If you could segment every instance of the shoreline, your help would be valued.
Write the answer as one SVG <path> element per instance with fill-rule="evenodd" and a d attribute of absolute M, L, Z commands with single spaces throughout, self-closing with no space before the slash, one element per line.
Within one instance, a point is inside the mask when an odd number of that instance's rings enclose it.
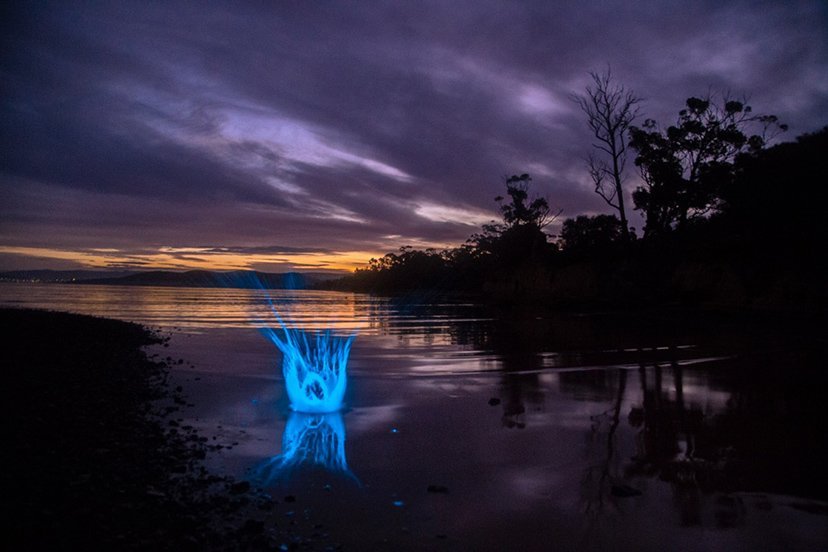
<path fill-rule="evenodd" d="M 348 413 L 348 464 L 367 486 L 363 489 L 347 487 L 309 465 L 292 483 L 264 484 L 277 503 L 248 484 L 249 465 L 284 450 L 289 420 L 280 419 L 270 379 L 243 383 L 191 374 L 178 357 L 207 368 L 216 351 L 226 352 L 223 376 L 238 377 L 236 351 L 251 352 L 248 341 L 235 349 L 209 335 L 160 337 L 135 324 L 54 312 L 0 309 L 12 362 L 11 426 L 25 430 L 10 440 L 13 469 L 4 475 L 14 510 L 12 535 L 32 548 L 85 549 L 341 549 L 431 549 L 439 546 L 495 548 L 493 536 L 537 550 L 535 539 L 547 529 L 539 509 L 514 518 L 510 505 L 524 505 L 522 490 L 502 491 L 514 467 L 531 475 L 541 465 L 559 464 L 568 453 L 551 452 L 538 462 L 526 461 L 525 447 L 577 449 L 587 428 L 572 428 L 561 413 L 585 422 L 589 413 L 617 403 L 617 454 L 628 454 L 647 428 L 663 436 L 628 466 L 646 472 L 615 471 L 613 477 L 643 492 L 639 498 L 620 498 L 622 511 L 672 515 L 662 493 L 671 489 L 698 500 L 698 515 L 734 514 L 738 524 L 710 535 L 716 543 L 735 533 L 750 539 L 782 531 L 804 544 L 824 513 L 825 488 L 816 477 L 824 456 L 807 453 L 824 432 L 819 395 L 825 376 L 818 368 L 824 355 L 817 327 L 802 337 L 790 327 L 777 345 L 778 329 L 700 316 L 685 322 L 714 348 L 723 343 L 735 353 L 726 363 L 699 367 L 674 352 L 649 354 L 648 344 L 670 346 L 676 317 L 652 316 L 641 328 L 608 326 L 593 319 L 611 315 L 566 316 L 567 320 L 539 322 L 532 317 L 510 320 L 473 349 L 491 348 L 500 358 L 499 370 L 484 383 L 475 378 L 461 398 L 447 398 L 441 384 L 422 386 L 424 380 L 362 377 L 358 407 Z M 546 381 L 511 367 L 525 368 L 542 345 L 565 354 L 611 349 L 614 360 L 599 371 L 567 370 Z M 579 488 L 563 485 L 552 496 L 536 495 L 538 508 L 561 505 L 562 535 L 575 538 L 582 532 Z M 592 535 L 605 544 L 627 533 L 642 539 L 634 549 L 657 549 L 647 538 L 655 533 L 687 544 L 688 532 L 669 523 L 654 533 L 646 520 L 631 516 L 630 523 Z M 698 463 L 677 462 L 660 454 L 682 434 L 693 444 Z M 590 448 L 565 472 L 576 479 L 604 455 Z M 477 532 L 453 521 L 476 510 L 471 503 L 489 507 Z M 447 462 L 431 453 L 466 450 L 475 443 L 484 443 L 483 454 L 459 455 Z M 266 360 L 243 362 L 252 375 L 272 369 L 271 353 Z M 637 343 L 638 367 L 623 368 L 627 347 Z M 688 473 L 699 475 L 698 485 L 685 486 L 676 476 Z M 556 488 L 554 472 L 543 471 L 542 488 Z M 744 502 L 750 508 L 750 518 L 724 507 Z M 384 414 L 386 405 L 401 405 L 403 412 L 393 419 Z M 611 488 L 603 485 L 598 496 L 612 497 Z M 595 367 L 595 355 L 577 361 Z M 793 529 L 783 523 L 796 510 Z M 369 346 L 363 358 L 379 360 Z M 524 531 L 511 526 L 512 521 L 526 522 Z M 707 358 L 706 349 L 687 358 Z M 450 493 L 430 491 L 430 487 L 451 489 Z M 494 467 L 489 452 L 498 451 Z"/>
<path fill-rule="evenodd" d="M 168 379 L 170 364 L 148 358 L 143 346 L 165 343 L 165 339 L 136 324 L 89 316 L 39 310 L 0 308 L 0 320 L 3 324 L 7 367 L 6 401 L 10 425 L 17 430 L 8 435 L 4 446 L 9 468 L 3 473 L 4 491 L 14 513 L 10 517 L 10 542 L 26 543 L 26 548 L 103 549 L 265 550 L 307 541 L 288 528 L 276 528 L 274 512 L 278 502 L 244 481 L 208 472 L 202 465 L 206 455 L 217 448 L 176 416 L 188 405 L 181 386 L 171 388 Z"/>

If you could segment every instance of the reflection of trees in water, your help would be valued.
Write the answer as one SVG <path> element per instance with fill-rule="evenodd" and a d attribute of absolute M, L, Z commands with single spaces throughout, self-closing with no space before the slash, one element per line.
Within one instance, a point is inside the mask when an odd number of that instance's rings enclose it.
<path fill-rule="evenodd" d="M 589 456 L 595 459 L 586 468 L 581 480 L 582 497 L 585 503 L 585 513 L 590 514 L 595 514 L 603 511 L 607 503 L 611 498 L 611 487 L 618 482 L 619 460 L 617 452 L 617 438 L 616 434 L 621 418 L 621 411 L 626 389 L 627 374 L 625 370 L 615 370 L 614 398 L 611 407 L 601 413 L 590 417 L 591 423 L 589 438 Z M 607 371 L 602 373 L 607 376 Z"/>
<path fill-rule="evenodd" d="M 562 371 L 557 373 L 558 385 L 560 391 L 579 401 L 602 402 L 610 402 L 615 400 L 617 396 L 618 374 L 618 369 L 583 369 L 585 370 Z"/>
<path fill-rule="evenodd" d="M 670 345 L 693 344 L 716 341 L 716 334 L 709 325 L 678 317 L 639 316 L 632 318 L 626 315 L 605 313 L 582 314 L 552 313 L 548 310 L 486 305 L 459 297 L 447 298 L 433 295 L 412 293 L 404 296 L 381 298 L 356 302 L 354 306 L 355 315 L 381 334 L 397 336 L 401 340 L 412 337 L 440 336 L 453 345 L 499 354 L 504 349 L 514 349 L 514 343 L 507 337 L 517 335 L 526 352 L 554 352 L 561 356 L 560 363 L 567 365 L 598 365 L 606 362 L 607 353 L 614 354 L 614 365 L 623 357 L 632 363 L 644 357 L 655 362 L 659 355 L 655 348 Z"/>
<path fill-rule="evenodd" d="M 642 398 L 640 404 L 631 408 L 628 417 L 629 424 L 638 430 L 635 436 L 635 454 L 625 469 L 625 476 L 630 477 L 640 476 L 655 477 L 670 483 L 674 500 L 684 525 L 699 525 L 701 521 L 702 491 L 711 491 L 716 485 L 711 485 L 711 479 L 716 476 L 713 462 L 699 454 L 699 439 L 705 419 L 704 414 L 698 406 L 687 407 L 684 398 L 684 371 L 678 363 L 673 362 L 667 376 L 671 379 L 674 392 L 672 399 L 669 389 L 665 389 L 665 373 L 660 365 L 654 365 L 649 372 L 643 364 L 638 371 Z M 735 524 L 741 516 L 729 516 Z"/>
<path fill-rule="evenodd" d="M 500 384 L 500 392 L 503 408 L 502 422 L 505 427 L 521 429 L 525 428 L 527 404 L 536 409 L 541 409 L 544 399 L 544 394 L 540 379 L 540 372 L 544 366 L 538 343 L 537 326 L 530 323 L 515 323 L 492 326 L 486 336 L 486 342 L 479 345 L 497 352 L 501 360 L 502 372 Z"/>
<path fill-rule="evenodd" d="M 612 481 L 630 480 L 637 477 L 657 478 L 669 484 L 684 524 L 702 524 L 702 511 L 712 493 L 720 493 L 713 507 L 717 522 L 725 527 L 740 523 L 744 513 L 738 498 L 721 494 L 744 489 L 827 499 L 828 484 L 820 482 L 827 456 L 815 450 L 828 431 L 822 394 L 828 388 L 825 353 L 820 347 L 803 348 L 799 332 L 794 344 L 786 333 L 740 323 L 719 324 L 707 317 L 669 318 L 604 315 L 536 315 L 472 305 L 429 304 L 425 300 L 403 304 L 376 303 L 376 318 L 383 321 L 383 334 L 432 336 L 444 342 L 495 356 L 501 361 L 500 392 L 505 426 L 517 428 L 526 426 L 527 411 L 544 404 L 543 370 L 558 367 L 639 365 L 637 372 L 628 372 L 622 389 L 620 372 L 613 368 L 555 373 L 562 392 L 582 401 L 604 401 L 609 409 L 593 419 L 591 459 L 585 479 L 592 485 L 585 493 L 595 508 L 611 496 Z M 616 447 L 621 428 L 634 430 L 634 456 L 629 460 L 619 457 Z M 729 355 L 740 353 L 739 359 L 690 368 L 681 367 L 684 360 Z M 619 393 L 641 398 L 629 407 L 622 399 L 619 423 L 614 422 Z M 704 404 L 705 398 L 711 391 L 729 396 L 727 404 Z M 785 351 L 771 354 L 753 351 Z"/>
<path fill-rule="evenodd" d="M 828 432 L 828 418 L 825 414 L 825 393 L 828 383 L 826 356 L 823 343 L 800 344 L 798 349 L 748 357 L 737 364 L 730 383 L 732 389 L 725 410 L 707 419 L 700 429 L 697 455 L 717 464 L 720 479 L 711 482 L 730 490 L 754 490 L 828 500 L 828 482 L 823 475 L 828 456 L 820 445 Z"/>
<path fill-rule="evenodd" d="M 501 392 L 504 426 L 520 428 L 525 427 L 525 413 L 528 407 L 542 405 L 544 398 L 540 375 L 544 369 L 559 367 L 617 365 L 645 360 L 649 361 L 697 354 L 697 351 L 681 349 L 674 347 L 667 351 L 661 344 L 685 344 L 693 341 L 685 335 L 686 328 L 648 319 L 620 324 L 617 317 L 604 315 L 562 315 L 538 317 L 522 313 L 493 317 L 483 322 L 449 323 L 446 328 L 455 344 L 472 346 L 476 349 L 497 355 L 502 363 Z M 618 378 L 614 370 L 586 370 L 558 373 L 557 377 L 562 391 L 587 400 L 612 400 L 616 397 Z"/>
<path fill-rule="evenodd" d="M 356 303 L 354 310 L 356 318 L 366 321 L 368 328 L 382 335 L 394 335 L 403 342 L 416 338 L 433 343 L 437 337 L 447 337 L 453 343 L 463 345 L 475 343 L 473 337 L 458 343 L 451 338 L 459 326 L 461 334 L 465 328 L 472 329 L 485 307 L 471 303 L 445 299 L 430 293 L 419 294 L 413 293 L 408 295 L 389 297 L 376 297 Z"/>
<path fill-rule="evenodd" d="M 822 483 L 826 454 L 814 449 L 814 444 L 822 441 L 828 429 L 824 409 L 825 370 L 812 370 L 811 365 L 824 365 L 824 353 L 818 353 L 815 358 L 798 351 L 793 354 L 757 354 L 714 365 L 694 375 L 703 377 L 706 391 L 718 386 L 727 392 L 728 399 L 723 405 L 703 410 L 699 404 L 687 400 L 685 392 L 685 369 L 676 361 L 666 368 L 656 364 L 648 369 L 642 365 L 638 371 L 641 389 L 641 402 L 630 409 L 627 421 L 637 430 L 635 437 L 636 452 L 624 470 L 625 477 L 645 476 L 669 482 L 683 524 L 701 525 L 706 496 L 716 495 L 713 512 L 717 525 L 727 527 L 742 524 L 747 510 L 736 491 L 766 492 L 826 499 L 828 485 Z"/>
<path fill-rule="evenodd" d="M 538 373 L 518 373 L 510 370 L 507 366 L 530 366 L 535 363 L 539 364 L 539 356 L 535 355 L 531 358 L 526 357 L 503 359 L 504 369 L 501 378 L 500 391 L 503 408 L 502 422 L 505 427 L 521 429 L 525 427 L 525 415 L 527 404 L 539 410 L 544 400 L 544 395 Z M 525 370 L 530 368 L 517 368 Z"/>
<path fill-rule="evenodd" d="M 585 513 L 600 514 L 609 506 L 614 510 L 618 500 L 637 493 L 637 489 L 626 484 L 638 478 L 656 478 L 669 484 L 677 510 L 684 525 L 701 525 L 705 496 L 717 492 L 728 493 L 739 488 L 740 479 L 735 470 L 739 453 L 734 447 L 738 444 L 720 431 L 722 421 L 733 416 L 734 394 L 723 412 L 703 412 L 701 406 L 685 399 L 685 369 L 677 362 L 672 362 L 668 368 L 658 365 L 646 366 L 642 364 L 636 372 L 641 399 L 630 406 L 626 418 L 634 433 L 634 455 L 627 461 L 618 454 L 618 429 L 625 417 L 623 413 L 625 394 L 635 392 L 627 384 L 628 373 L 624 370 L 602 371 L 595 373 L 561 374 L 561 389 L 590 401 L 599 400 L 610 402 L 606 410 L 590 417 L 588 452 L 590 461 L 584 471 L 581 483 Z M 715 501 L 713 514 L 719 526 L 733 526 L 743 523 L 746 509 L 738 496 L 723 494 Z"/>

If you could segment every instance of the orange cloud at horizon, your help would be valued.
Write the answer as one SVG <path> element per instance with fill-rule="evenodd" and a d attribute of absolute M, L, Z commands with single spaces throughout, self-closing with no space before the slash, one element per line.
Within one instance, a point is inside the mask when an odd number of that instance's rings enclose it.
<path fill-rule="evenodd" d="M 134 253 L 112 248 L 101 248 L 78 250 L 55 249 L 51 248 L 0 246 L 0 253 L 47 259 L 76 262 L 81 268 L 100 269 L 112 268 L 123 269 L 188 270 L 198 269 L 209 270 L 263 270 L 262 266 L 273 265 L 273 271 L 295 270 L 300 271 L 350 271 L 365 266 L 371 257 L 380 257 L 385 253 L 365 251 L 342 251 L 319 253 L 242 253 L 217 250 L 213 248 L 183 247 L 163 247 L 156 250 Z"/>

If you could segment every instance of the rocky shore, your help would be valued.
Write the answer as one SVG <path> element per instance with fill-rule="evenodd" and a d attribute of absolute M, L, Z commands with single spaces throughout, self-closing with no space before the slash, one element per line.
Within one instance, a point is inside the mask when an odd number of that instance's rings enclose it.
<path fill-rule="evenodd" d="M 177 417 L 186 404 L 180 387 L 173 389 L 167 383 L 168 365 L 149 358 L 142 346 L 163 343 L 165 339 L 135 324 L 64 313 L 0 308 L 3 339 L 4 393 L 3 492 L 8 509 L 6 542 L 19 542 L 23 549 L 79 550 L 84 549 L 121 550 L 243 550 L 308 548 L 308 542 L 272 521 L 279 503 L 245 482 L 209 473 L 201 463 L 213 445 Z"/>

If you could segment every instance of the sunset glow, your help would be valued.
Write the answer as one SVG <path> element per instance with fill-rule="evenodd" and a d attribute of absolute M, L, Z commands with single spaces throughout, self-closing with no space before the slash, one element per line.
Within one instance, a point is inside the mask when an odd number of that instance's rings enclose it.
<path fill-rule="evenodd" d="M 248 269 L 277 271 L 294 270 L 317 271 L 350 271 L 365 266 L 370 258 L 382 256 L 382 252 L 349 251 L 325 253 L 285 254 L 272 255 L 266 254 L 244 254 L 220 251 L 214 248 L 185 247 L 181 248 L 163 247 L 153 251 L 130 252 L 114 249 L 67 250 L 46 248 L 14 247 L 0 247 L 0 254 L 9 254 L 41 259 L 49 259 L 73 262 L 84 268 L 104 268 L 162 270 L 241 270 Z"/>
<path fill-rule="evenodd" d="M 0 164 L 0 272 L 43 269 L 349 271 L 400 247 L 454 248 L 501 214 L 493 198 L 503 194 L 503 177 L 530 172 L 534 192 L 563 214 L 547 230 L 556 235 L 563 220 L 609 208 L 595 193 L 584 158 L 593 140 L 572 97 L 590 83 L 589 72 L 611 67 L 617 80 L 646 100 L 646 117 L 669 122 L 687 97 L 723 90 L 749 95 L 752 103 L 790 125 L 790 137 L 819 128 L 825 116 L 828 67 L 822 5 L 812 0 L 762 5 L 654 5 L 646 8 L 623 2 L 573 4 L 476 2 L 437 3 L 427 10 L 415 3 L 327 5 L 306 2 L 229 8 L 220 4 L 47 3 L 37 10 L 17 3 L 3 20 L 2 160 Z M 642 182 L 630 162 L 625 185 L 628 196 Z M 628 197 L 631 227 L 643 228 L 643 219 Z"/>

